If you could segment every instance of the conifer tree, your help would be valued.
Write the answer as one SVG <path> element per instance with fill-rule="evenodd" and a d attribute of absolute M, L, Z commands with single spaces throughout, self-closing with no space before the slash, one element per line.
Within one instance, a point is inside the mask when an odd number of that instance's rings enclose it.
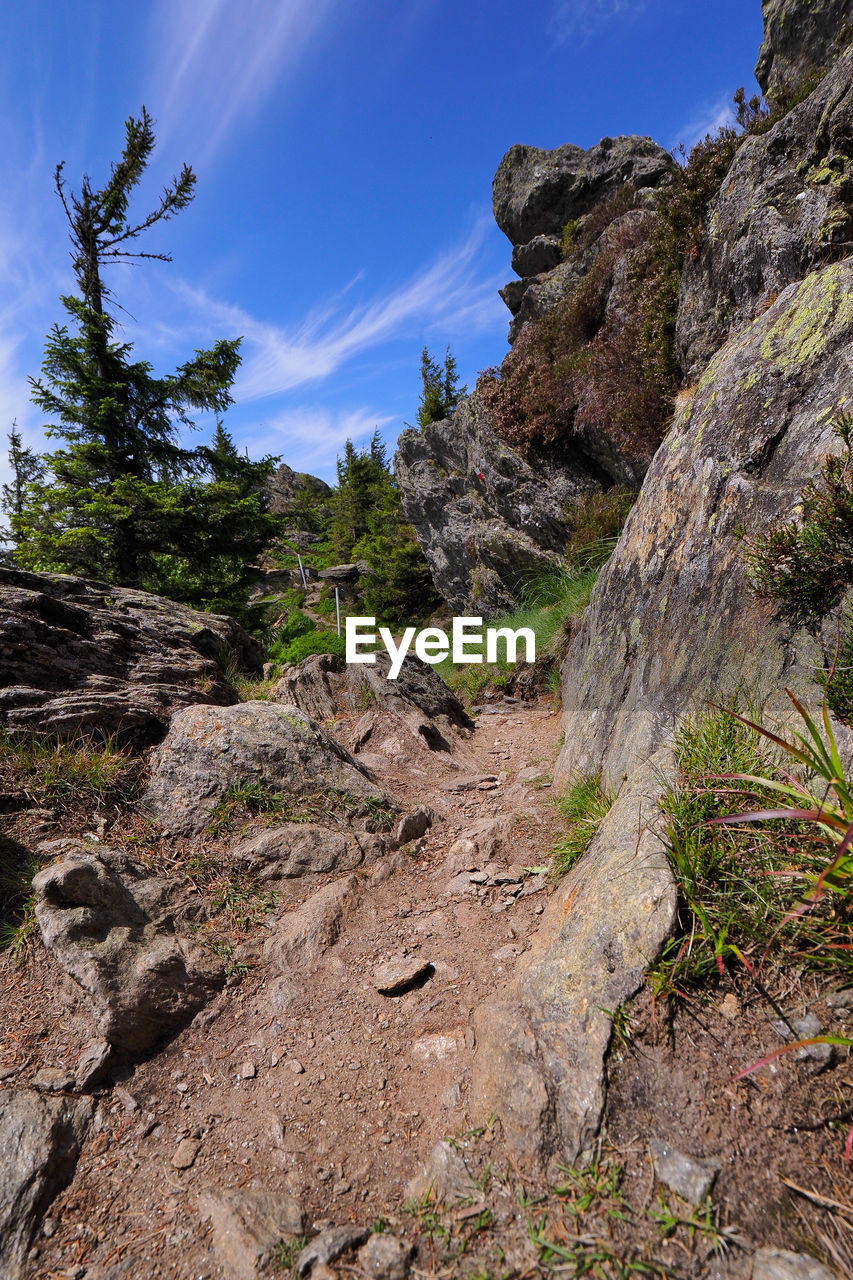
<path fill-rule="evenodd" d="M 134 250 L 135 241 L 145 232 L 186 208 L 193 198 L 196 176 L 186 164 L 166 188 L 154 209 L 136 220 L 129 215 L 130 200 L 148 165 L 155 141 L 151 119 L 143 106 L 141 117 L 125 121 L 125 145 L 104 186 L 96 189 L 85 175 L 78 195 L 66 189 L 62 163 L 55 170 L 55 185 L 69 224 L 76 293 L 60 298 L 71 324 L 55 325 L 48 336 L 41 378 L 31 379 L 33 401 L 51 418 L 46 434 L 64 441 L 64 447 L 43 459 L 48 478 L 30 483 L 20 510 L 12 516 L 16 560 L 27 567 L 83 574 L 158 591 L 203 604 L 215 603 L 212 566 L 230 566 L 231 577 L 220 583 L 220 598 L 239 596 L 247 562 L 237 565 L 235 547 L 251 561 L 269 540 L 278 524 L 268 513 L 260 488 L 275 459 L 254 463 L 238 459 L 229 478 L 223 478 L 219 454 L 227 449 L 219 436 L 211 448 L 188 449 L 179 442 L 178 429 L 193 427 L 192 411 L 222 413 L 231 402 L 231 387 L 240 359 L 240 339 L 220 340 L 207 351 L 198 351 L 172 374 L 157 377 L 148 361 L 134 359 L 131 344 L 118 338 L 113 298 L 103 272 L 111 264 L 143 259 L 171 262 L 169 254 Z"/>
<path fill-rule="evenodd" d="M 426 347 L 422 349 L 420 367 L 422 389 L 417 416 L 418 425 L 422 427 L 430 423 L 440 421 L 448 417 L 458 403 L 467 393 L 467 387 L 458 385 L 457 365 L 448 345 L 445 351 L 443 368 L 431 357 Z"/>
<path fill-rule="evenodd" d="M 44 468 L 42 461 L 34 451 L 24 446 L 21 434 L 17 428 L 17 422 L 13 422 L 12 427 L 7 437 L 9 444 L 8 457 L 11 470 L 11 483 L 2 485 L 2 509 L 10 516 L 20 515 L 24 506 L 27 487 L 30 483 L 39 481 L 43 478 Z"/>

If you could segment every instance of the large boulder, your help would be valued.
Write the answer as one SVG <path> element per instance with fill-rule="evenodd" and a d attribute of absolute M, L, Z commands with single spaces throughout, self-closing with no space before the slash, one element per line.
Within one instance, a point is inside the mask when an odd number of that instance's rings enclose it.
<path fill-rule="evenodd" d="M 175 922 L 180 903 L 175 887 L 154 876 L 122 852 L 104 847 L 90 848 L 81 844 L 35 877 L 36 917 L 44 942 L 64 971 L 84 990 L 92 1006 L 99 1031 L 116 1049 L 139 1053 L 187 1023 L 224 986 L 224 973 L 216 958 L 196 944 Z"/>
<path fill-rule="evenodd" d="M 235 783 L 258 782 L 275 792 L 305 797 L 333 791 L 358 800 L 372 799 L 383 802 L 387 799 L 368 774 L 335 739 L 296 706 L 253 701 L 225 708 L 194 706 L 177 712 L 172 720 L 167 736 L 152 755 L 150 780 L 143 799 L 146 809 L 173 834 L 197 833 L 206 828 L 217 806 Z"/>
<path fill-rule="evenodd" d="M 195 703 L 233 703 L 237 697 L 222 670 L 229 660 L 253 670 L 261 668 L 261 647 L 231 618 L 200 612 L 148 593 L 60 575 L 31 573 L 0 568 L 0 722 L 13 732 L 45 732 L 69 736 L 92 728 L 144 740 L 160 737 L 174 707 Z"/>
<path fill-rule="evenodd" d="M 687 713 L 742 687 L 748 697 L 796 683 L 813 690 L 813 674 L 826 660 L 814 641 L 775 622 L 770 607 L 753 597 L 743 542 L 794 510 L 805 482 L 816 474 L 820 458 L 838 446 L 831 423 L 840 408 L 853 408 L 853 260 L 831 265 L 786 288 L 773 305 L 719 350 L 657 453 L 613 555 L 604 569 L 563 664 L 563 698 L 566 741 L 557 765 L 556 780 L 604 765 L 607 778 L 617 783 L 672 735 L 674 727 Z"/>
<path fill-rule="evenodd" d="M 271 509 L 274 513 L 285 516 L 293 515 L 306 505 L 322 505 L 332 497 L 333 489 L 321 479 L 310 474 L 297 472 L 286 464 L 281 463 L 272 474 L 267 483 L 267 490 Z"/>
<path fill-rule="evenodd" d="M 551 150 L 516 144 L 503 156 L 493 180 L 492 193 L 494 215 L 498 225 L 514 246 L 524 245 L 539 236 L 560 236 L 566 223 L 589 212 L 594 205 L 628 182 L 638 189 L 654 187 L 671 174 L 674 162 L 670 154 L 648 137 L 625 136 L 603 139 L 588 151 L 569 143 Z"/>
<path fill-rule="evenodd" d="M 785 287 L 822 263 L 848 254 L 853 237 L 853 107 L 853 49 L 849 49 L 830 73 L 804 101 L 766 133 L 745 138 L 709 214 L 707 233 L 697 257 L 687 259 L 682 279 L 676 336 L 679 359 L 688 380 L 694 380 L 731 331 L 755 318 Z"/>
<path fill-rule="evenodd" d="M 4 1280 L 16 1280 L 32 1274 L 27 1255 L 38 1225 L 55 1195 L 68 1184 L 73 1176 L 92 1110 L 91 1099 L 49 1098 L 29 1090 L 4 1088 L 0 1092 L 0 1274 Z"/>
<path fill-rule="evenodd" d="M 842 47 L 853 37 L 853 0 L 762 0 L 764 39 L 755 70 L 756 78 L 763 91 L 772 99 L 779 99 L 796 90 L 806 76 L 829 65 Z"/>
<path fill-rule="evenodd" d="M 552 449 L 523 457 L 495 434 L 477 394 L 462 402 L 450 419 L 402 432 L 393 462 L 407 518 L 414 526 L 438 591 L 454 612 L 492 616 L 515 606 L 520 588 L 530 575 L 561 562 L 567 540 L 566 505 L 584 492 L 600 487 L 600 472 L 579 454 Z"/>
<path fill-rule="evenodd" d="M 677 895 L 666 852 L 653 829 L 663 779 L 673 768 L 668 753 L 662 753 L 647 770 L 633 778 L 605 818 L 588 852 L 564 879 L 548 904 L 530 950 L 519 964 L 514 980 L 475 1012 L 476 1048 L 472 1085 L 472 1118 L 485 1121 L 493 1113 L 501 1118 L 504 1136 L 517 1161 L 531 1168 L 546 1167 L 552 1158 L 569 1167 L 596 1136 L 604 1104 L 604 1062 L 611 1035 L 611 1013 L 640 987 L 672 926 Z"/>

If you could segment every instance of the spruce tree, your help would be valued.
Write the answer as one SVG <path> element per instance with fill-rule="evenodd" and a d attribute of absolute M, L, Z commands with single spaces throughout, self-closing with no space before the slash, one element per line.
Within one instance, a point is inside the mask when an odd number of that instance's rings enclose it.
<path fill-rule="evenodd" d="M 12 427 L 7 437 L 9 444 L 8 457 L 11 470 L 11 483 L 2 485 L 2 509 L 10 516 L 20 515 L 24 507 L 27 487 L 30 483 L 37 482 L 43 478 L 44 468 L 42 461 L 34 451 L 24 446 L 21 434 L 17 428 L 17 422 L 13 422 Z"/>
<path fill-rule="evenodd" d="M 143 259 L 171 262 L 170 255 L 133 249 L 141 234 L 185 209 L 194 196 L 195 174 L 186 164 L 167 187 L 153 210 L 136 220 L 129 215 L 130 199 L 148 165 L 155 141 L 151 119 L 143 106 L 141 117 L 125 121 L 125 145 L 104 186 L 96 189 L 85 175 L 78 195 L 66 189 L 62 163 L 55 170 L 55 185 L 69 224 L 76 293 L 60 298 L 71 324 L 54 325 L 47 339 L 41 378 L 31 379 L 33 401 L 51 418 L 46 434 L 64 441 L 64 447 L 43 459 L 48 479 L 29 483 L 21 509 L 12 516 L 16 561 L 30 568 L 75 573 L 154 590 L 207 606 L 245 594 L 246 566 L 272 537 L 278 523 L 268 513 L 260 490 L 274 460 L 250 463 L 239 458 L 225 479 L 218 461 L 220 445 L 191 449 L 181 446 L 178 429 L 193 427 L 192 411 L 222 413 L 231 402 L 231 387 L 240 359 L 240 339 L 220 340 L 208 350 L 198 351 L 172 374 L 157 377 L 148 361 L 134 359 L 131 344 L 118 338 L 114 299 L 103 272 L 111 264 Z M 215 573 L 227 566 L 229 576 L 214 590 Z M 234 549 L 247 558 L 239 565 Z"/>
<path fill-rule="evenodd" d="M 417 416 L 418 425 L 422 427 L 430 423 L 440 421 L 447 418 L 467 392 L 467 387 L 458 385 L 457 365 L 448 345 L 445 351 L 443 368 L 431 357 L 426 347 L 422 349 L 420 365 L 422 389 Z"/>

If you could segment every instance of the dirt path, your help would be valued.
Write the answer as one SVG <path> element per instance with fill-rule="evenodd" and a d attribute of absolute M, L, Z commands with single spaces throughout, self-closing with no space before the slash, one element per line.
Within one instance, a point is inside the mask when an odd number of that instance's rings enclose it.
<path fill-rule="evenodd" d="M 292 1000 L 284 1001 L 266 966 L 259 962 L 195 1023 L 103 1097 L 74 1181 L 50 1209 L 58 1227 L 33 1260 L 35 1276 L 224 1277 L 199 1214 L 198 1194 L 207 1188 L 261 1188 L 290 1192 L 303 1202 L 313 1223 L 359 1223 L 400 1214 L 410 1181 L 438 1139 L 464 1132 L 468 1125 L 466 1102 L 473 1046 L 471 1011 L 505 978 L 538 926 L 546 890 L 515 897 L 499 884 L 449 884 L 461 863 L 532 867 L 544 863 L 554 838 L 555 816 L 548 786 L 559 733 L 559 716 L 549 704 L 506 704 L 480 716 L 461 771 L 425 750 L 420 760 L 371 759 L 405 812 L 425 804 L 435 812 L 434 825 L 423 840 L 359 873 L 357 904 L 343 923 L 340 936 L 310 975 L 294 981 Z M 380 995 L 371 976 L 377 963 L 400 956 L 420 958 L 431 966 L 427 979 L 402 995 Z M 326 880 L 316 877 L 309 883 L 287 880 L 264 930 L 242 955 L 258 955 L 264 934 Z M 490 823 L 480 856 L 447 860 L 457 839 Z M 180 1140 L 193 1161 L 185 1170 L 174 1167 Z"/>

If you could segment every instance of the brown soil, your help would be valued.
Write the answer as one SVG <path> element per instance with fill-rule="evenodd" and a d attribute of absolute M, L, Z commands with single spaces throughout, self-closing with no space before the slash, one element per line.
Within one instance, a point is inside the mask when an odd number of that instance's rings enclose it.
<path fill-rule="evenodd" d="M 724 986 L 707 1003 L 689 1002 L 669 1021 L 645 991 L 627 1007 L 610 1055 L 608 1102 L 601 1142 L 578 1175 L 552 1170 L 548 1184 L 523 1178 L 502 1142 L 499 1122 L 471 1132 L 466 1103 L 473 1049 L 470 1014 L 507 976 L 537 927 L 546 890 L 506 906 L 499 888 L 448 895 L 447 849 L 484 817 L 507 819 L 506 864 L 542 865 L 559 829 L 547 782 L 561 723 L 551 704 L 505 704 L 481 717 L 463 766 L 501 778 L 495 789 L 452 792 L 460 771 L 427 752 L 371 760 L 405 812 L 427 803 L 437 818 L 425 840 L 358 873 L 363 889 L 337 943 L 311 974 L 294 976 L 294 998 L 282 1003 L 259 959 L 261 942 L 277 921 L 326 880 L 285 881 L 273 909 L 236 953 L 248 969 L 187 1029 L 104 1091 L 73 1182 L 51 1206 L 55 1234 L 38 1237 L 31 1277 L 225 1279 L 197 1204 L 205 1188 L 263 1188 L 291 1192 L 303 1202 L 314 1225 L 385 1222 L 416 1245 L 415 1275 L 475 1277 L 562 1275 L 748 1276 L 748 1249 L 767 1244 L 815 1253 L 842 1275 L 853 1272 L 853 1211 L 844 1148 L 853 1079 L 846 1056 L 820 1074 L 791 1055 L 738 1083 L 732 1075 L 779 1044 L 768 1024 L 777 1016 L 756 993 Z M 72 1063 L 87 1035 L 85 1008 L 36 945 L 23 969 L 0 961 L 6 1027 L 0 1046 L 0 1079 L 27 1082 L 40 1066 Z M 427 1203 L 409 1203 L 406 1188 L 438 1139 L 452 1137 L 484 1191 L 471 1206 L 435 1212 Z M 707 1218 L 654 1184 L 648 1138 L 657 1136 L 691 1154 L 717 1156 L 723 1163 Z M 380 996 L 371 979 L 379 962 L 407 952 L 433 966 L 426 980 L 400 996 Z M 786 1010 L 808 1003 L 836 1031 L 843 1025 L 802 983 L 785 997 Z M 171 1164 L 178 1141 L 188 1136 L 201 1142 L 193 1165 L 180 1171 Z M 543 779 L 518 785 L 515 775 L 528 765 L 542 765 Z M 351 1256 L 340 1267 L 340 1276 L 360 1274 Z"/>

